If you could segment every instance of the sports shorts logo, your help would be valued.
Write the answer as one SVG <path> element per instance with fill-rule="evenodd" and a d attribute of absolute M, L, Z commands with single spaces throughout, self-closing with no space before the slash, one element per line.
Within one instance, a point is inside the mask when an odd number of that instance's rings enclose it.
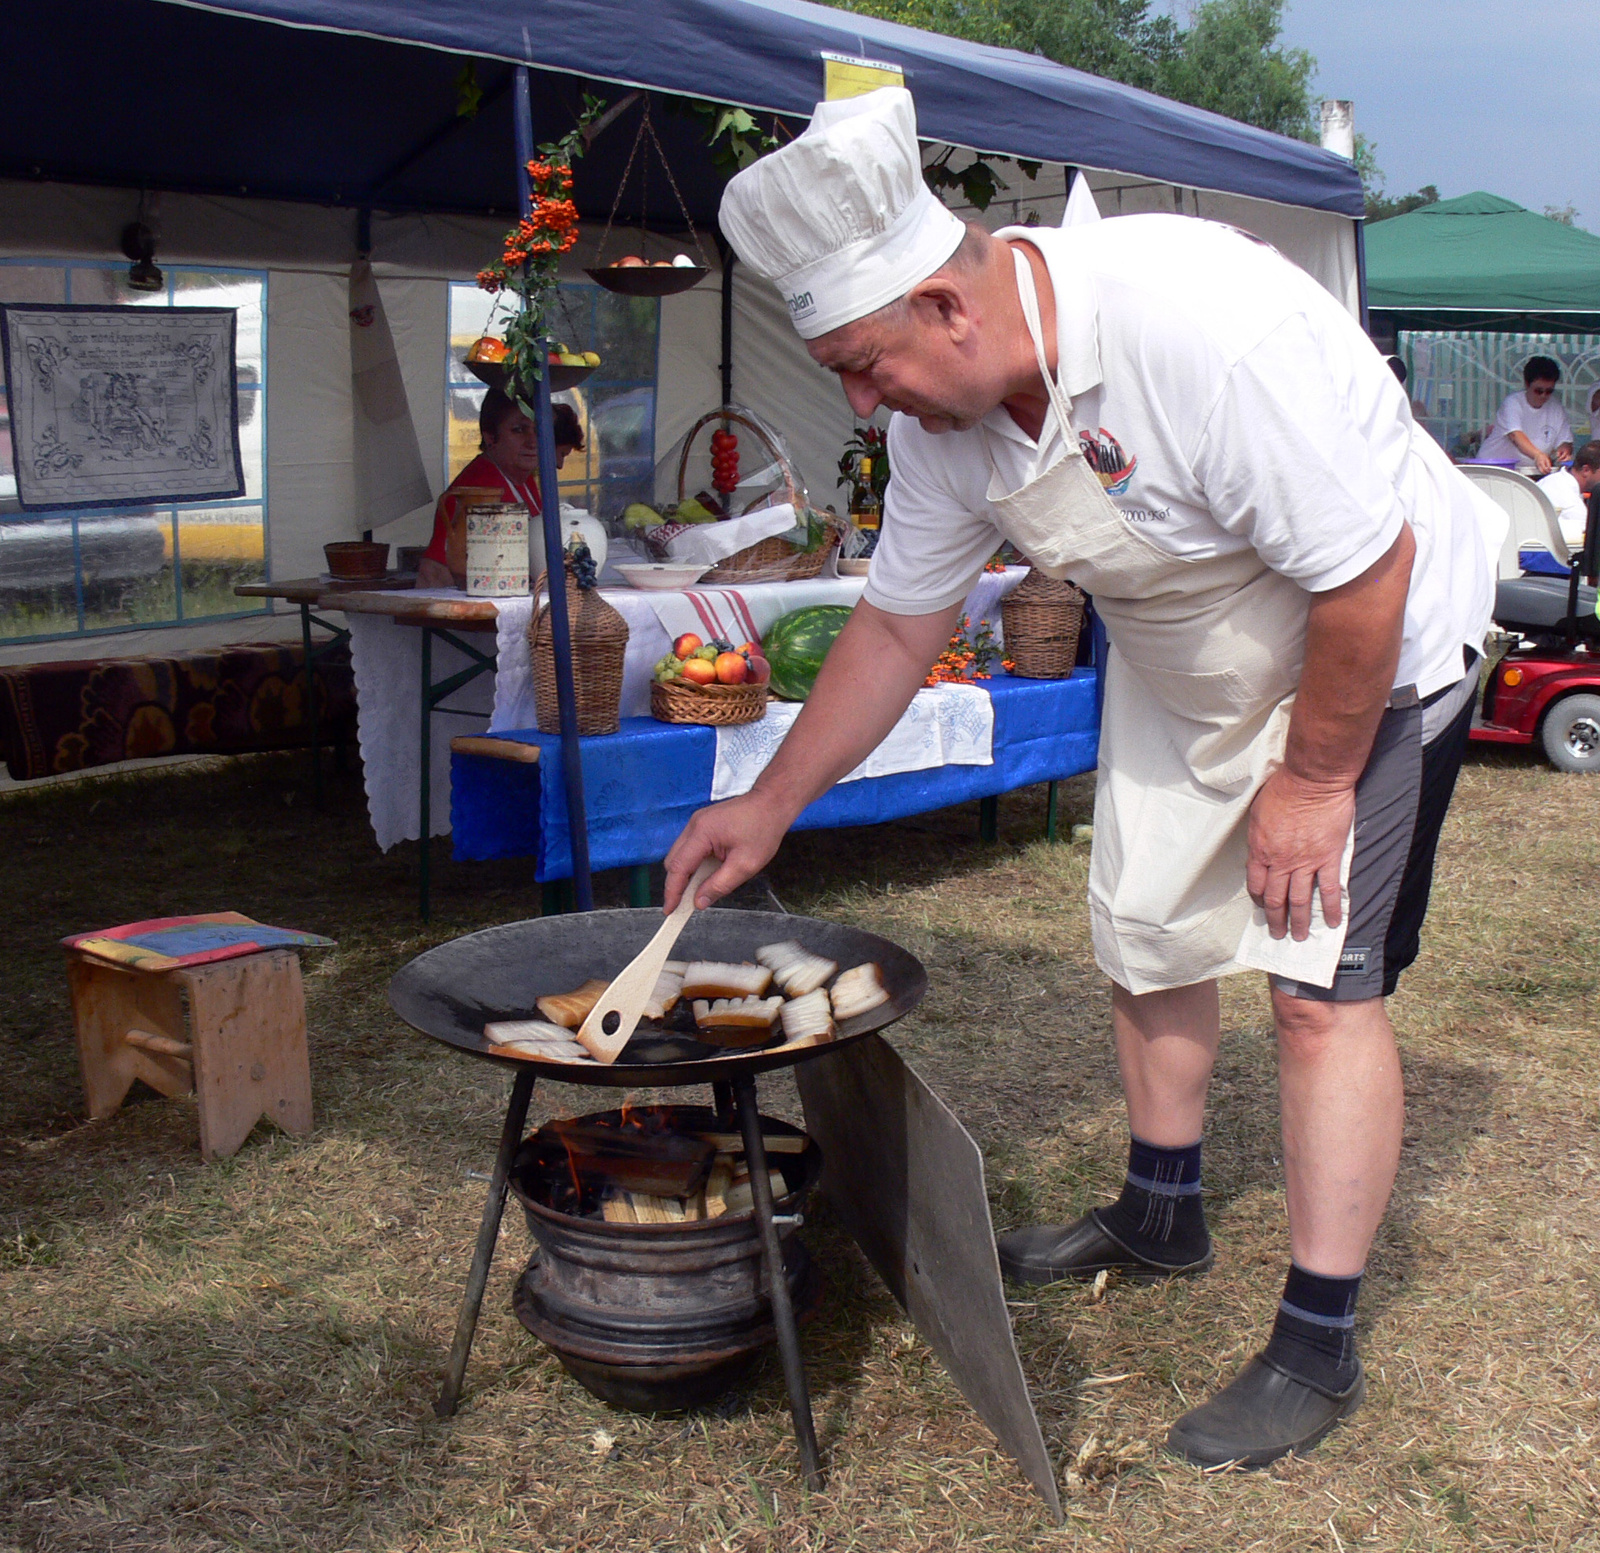
<path fill-rule="evenodd" d="M 1127 489 L 1137 465 L 1137 457 L 1128 455 L 1114 436 L 1102 426 L 1096 434 L 1080 433 L 1080 445 L 1087 461 L 1108 494 L 1120 494 Z"/>
<path fill-rule="evenodd" d="M 1339 964 L 1339 974 L 1365 974 L 1367 970 L 1371 951 L 1366 947 L 1356 948 L 1347 947 L 1341 952 Z"/>

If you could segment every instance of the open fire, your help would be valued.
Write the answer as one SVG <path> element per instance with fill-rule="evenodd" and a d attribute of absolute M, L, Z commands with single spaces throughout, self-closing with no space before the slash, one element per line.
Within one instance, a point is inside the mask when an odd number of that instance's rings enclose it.
<path fill-rule="evenodd" d="M 705 1108 L 624 1104 L 619 1110 L 548 1122 L 524 1143 L 515 1168 L 524 1192 L 559 1215 L 625 1224 L 667 1224 L 713 1219 L 750 1210 L 754 1199 L 741 1135 L 729 1126 L 718 1126 Z M 802 1132 L 763 1119 L 763 1137 L 774 1200 L 785 1198 L 799 1183 L 799 1163 L 808 1141 Z"/>

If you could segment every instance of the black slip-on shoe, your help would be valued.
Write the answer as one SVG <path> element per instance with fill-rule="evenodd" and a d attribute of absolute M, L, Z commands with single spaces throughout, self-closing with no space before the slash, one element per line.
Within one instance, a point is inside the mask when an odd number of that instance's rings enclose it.
<path fill-rule="evenodd" d="M 1263 1355 L 1258 1355 L 1224 1388 L 1206 1402 L 1182 1416 L 1172 1427 L 1166 1449 L 1201 1467 L 1216 1467 L 1234 1463 L 1249 1467 L 1261 1467 L 1289 1453 L 1307 1451 L 1358 1409 L 1365 1397 L 1365 1375 L 1359 1366 L 1355 1380 L 1344 1392 L 1328 1392 L 1282 1370 Z"/>
<path fill-rule="evenodd" d="M 1065 1279 L 1088 1279 L 1103 1271 L 1115 1272 L 1132 1282 L 1148 1283 L 1206 1272 L 1214 1262 L 1209 1242 L 1203 1258 L 1183 1265 L 1170 1265 L 1140 1257 L 1105 1229 L 1095 1209 L 1066 1226 L 1037 1226 L 998 1236 L 996 1243 L 1001 1268 L 1007 1279 L 1026 1284 L 1046 1284 Z"/>

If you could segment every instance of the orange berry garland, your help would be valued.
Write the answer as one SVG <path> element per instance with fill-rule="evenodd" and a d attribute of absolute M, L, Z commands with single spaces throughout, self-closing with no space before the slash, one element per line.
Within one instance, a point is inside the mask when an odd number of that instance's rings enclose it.
<path fill-rule="evenodd" d="M 969 617 L 963 615 L 948 645 L 938 656 L 924 681 L 924 689 L 948 683 L 972 683 L 990 678 L 989 668 L 1000 652 L 994 641 L 992 628 L 987 620 L 980 620 L 975 628 L 970 625 Z M 1001 666 L 1009 673 L 1013 667 L 1012 660 L 1001 658 Z"/>

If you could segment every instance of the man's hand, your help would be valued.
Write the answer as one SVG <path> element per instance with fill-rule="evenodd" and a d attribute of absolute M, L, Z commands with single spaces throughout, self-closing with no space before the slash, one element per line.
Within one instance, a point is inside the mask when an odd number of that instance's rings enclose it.
<path fill-rule="evenodd" d="M 1320 891 L 1323 918 L 1329 927 L 1338 927 L 1342 917 L 1341 866 L 1355 811 L 1354 787 L 1335 783 L 1311 783 L 1282 767 L 1261 787 L 1251 806 L 1248 846 L 1247 886 L 1252 899 L 1264 909 L 1272 937 L 1282 939 L 1288 931 L 1297 942 L 1310 936 L 1312 895 Z"/>
<path fill-rule="evenodd" d="M 678 838 L 665 859 L 666 875 L 664 910 L 672 911 L 695 870 L 708 855 L 723 859 L 722 865 L 702 886 L 695 903 L 697 909 L 708 907 L 757 873 L 775 854 L 795 816 L 754 792 L 697 811 Z"/>

